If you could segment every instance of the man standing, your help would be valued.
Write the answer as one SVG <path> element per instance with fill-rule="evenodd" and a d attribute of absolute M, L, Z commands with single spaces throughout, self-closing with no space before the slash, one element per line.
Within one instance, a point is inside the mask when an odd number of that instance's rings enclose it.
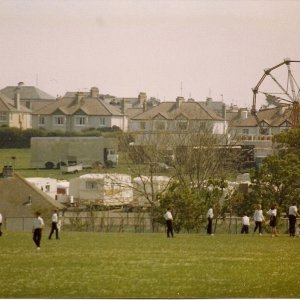
<path fill-rule="evenodd" d="M 208 212 L 207 213 L 207 218 L 208 222 L 207 227 L 207 234 L 212 235 L 213 235 L 212 230 L 212 222 L 214 214 L 213 213 L 213 208 L 209 208 Z"/>
<path fill-rule="evenodd" d="M 59 239 L 58 232 L 58 215 L 57 210 L 54 210 L 54 212 L 52 216 L 52 217 L 51 221 L 52 219 L 51 230 L 49 236 L 49 240 L 51 239 L 52 235 L 54 232 L 55 230 L 56 238 L 57 239 Z"/>
<path fill-rule="evenodd" d="M 172 215 L 171 210 L 169 207 L 164 215 L 165 220 L 166 220 L 167 232 L 167 236 L 169 239 L 170 235 L 173 237 L 174 237 L 173 232 L 173 219 Z"/>
<path fill-rule="evenodd" d="M 0 236 L 2 236 L 2 230 L 1 232 L 2 222 L 2 215 L 0 212 Z"/>
<path fill-rule="evenodd" d="M 290 237 L 295 237 L 295 232 L 296 218 L 298 215 L 297 210 L 297 206 L 295 202 L 289 207 L 288 217 L 289 219 L 289 231 Z"/>
<path fill-rule="evenodd" d="M 37 247 L 37 250 L 40 250 L 40 246 L 42 235 L 42 229 L 44 226 L 44 222 L 39 212 L 36 212 L 36 218 L 34 219 L 33 230 L 33 240 Z"/>

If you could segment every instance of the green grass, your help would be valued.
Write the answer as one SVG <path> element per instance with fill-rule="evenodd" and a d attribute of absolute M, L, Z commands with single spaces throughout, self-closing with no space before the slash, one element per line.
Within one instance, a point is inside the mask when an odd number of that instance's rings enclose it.
<path fill-rule="evenodd" d="M 45 230 L 42 242 L 42 248 L 39 252 L 35 250 L 30 233 L 5 233 L 0 239 L 0 261 L 1 265 L 0 280 L 0 298 L 244 298 L 299 298 L 300 264 L 298 257 L 300 238 L 290 239 L 286 234 L 273 239 L 268 235 L 261 236 L 221 235 L 209 236 L 193 234 L 181 234 L 172 239 L 167 239 L 164 234 L 104 233 L 61 232 L 61 240 L 47 240 Z"/>

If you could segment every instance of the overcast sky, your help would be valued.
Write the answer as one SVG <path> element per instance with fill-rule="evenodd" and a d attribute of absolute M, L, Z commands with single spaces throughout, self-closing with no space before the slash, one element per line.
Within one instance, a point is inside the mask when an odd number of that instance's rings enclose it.
<path fill-rule="evenodd" d="M 0 88 L 23 81 L 27 85 L 34 85 L 53 96 L 62 95 L 67 91 L 87 91 L 93 86 L 97 86 L 101 93 L 106 93 L 121 97 L 136 97 L 141 90 L 149 96 L 159 97 L 162 101 L 174 101 L 177 96 L 191 97 L 202 102 L 208 96 L 219 101 L 223 98 L 225 102 L 245 106 L 252 106 L 252 89 L 263 74 L 264 69 L 278 64 L 288 57 L 300 61 L 300 1 L 266 1 L 200 0 L 196 1 L 122 0 L 109 1 L 93 0 L 0 0 Z"/>

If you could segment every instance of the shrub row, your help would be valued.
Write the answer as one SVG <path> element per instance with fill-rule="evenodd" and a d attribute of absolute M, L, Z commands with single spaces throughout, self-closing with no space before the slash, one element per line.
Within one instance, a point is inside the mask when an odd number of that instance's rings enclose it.
<path fill-rule="evenodd" d="M 101 136 L 105 132 L 115 132 L 121 130 L 117 127 L 96 129 L 91 128 L 84 130 L 81 132 L 74 132 L 52 131 L 48 131 L 44 129 L 29 129 L 23 130 L 16 128 L 0 127 L 0 148 L 30 148 L 30 139 L 33 137 L 45 137 L 66 136 L 64 137 L 73 136 Z"/>

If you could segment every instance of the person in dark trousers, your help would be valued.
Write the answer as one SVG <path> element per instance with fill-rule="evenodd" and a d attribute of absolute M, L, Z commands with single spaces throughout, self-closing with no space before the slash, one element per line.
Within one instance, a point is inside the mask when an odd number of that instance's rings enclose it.
<path fill-rule="evenodd" d="M 2 230 L 1 232 L 2 224 L 2 215 L 0 212 L 0 236 L 2 236 Z"/>
<path fill-rule="evenodd" d="M 245 215 L 244 213 L 244 216 L 242 218 L 242 225 L 241 234 L 248 234 L 249 232 L 250 219 L 249 218 L 246 213 Z"/>
<path fill-rule="evenodd" d="M 42 235 L 42 230 L 44 226 L 44 222 L 39 212 L 36 212 L 36 218 L 34 219 L 33 228 L 33 240 L 37 248 L 35 249 L 40 250 L 40 246 Z"/>
<path fill-rule="evenodd" d="M 256 231 L 258 227 L 259 235 L 262 235 L 262 222 L 266 221 L 265 220 L 263 214 L 263 210 L 262 212 L 261 206 L 262 205 L 258 204 L 256 209 L 254 213 L 254 216 L 255 226 L 253 234 L 256 232 Z"/>
<path fill-rule="evenodd" d="M 297 206 L 295 202 L 289 207 L 288 217 L 289 219 L 289 231 L 290 237 L 295 237 L 295 228 L 297 219 L 296 219 L 298 215 L 297 210 Z"/>
<path fill-rule="evenodd" d="M 210 208 L 209 209 L 207 213 L 207 218 L 208 222 L 207 227 L 207 234 L 212 235 L 213 235 L 212 230 L 212 222 L 214 214 L 213 213 L 213 209 L 212 207 Z"/>
<path fill-rule="evenodd" d="M 166 220 L 167 232 L 167 236 L 169 239 L 170 235 L 172 237 L 174 237 L 173 230 L 173 217 L 171 211 L 171 210 L 169 207 L 164 215 L 165 220 Z"/>
<path fill-rule="evenodd" d="M 54 210 L 54 213 L 53 213 L 51 221 L 52 221 L 51 226 L 51 230 L 49 236 L 49 240 L 51 239 L 52 235 L 54 232 L 55 230 L 56 239 L 59 239 L 58 232 L 59 232 L 58 227 L 58 211 L 56 210 Z"/>

